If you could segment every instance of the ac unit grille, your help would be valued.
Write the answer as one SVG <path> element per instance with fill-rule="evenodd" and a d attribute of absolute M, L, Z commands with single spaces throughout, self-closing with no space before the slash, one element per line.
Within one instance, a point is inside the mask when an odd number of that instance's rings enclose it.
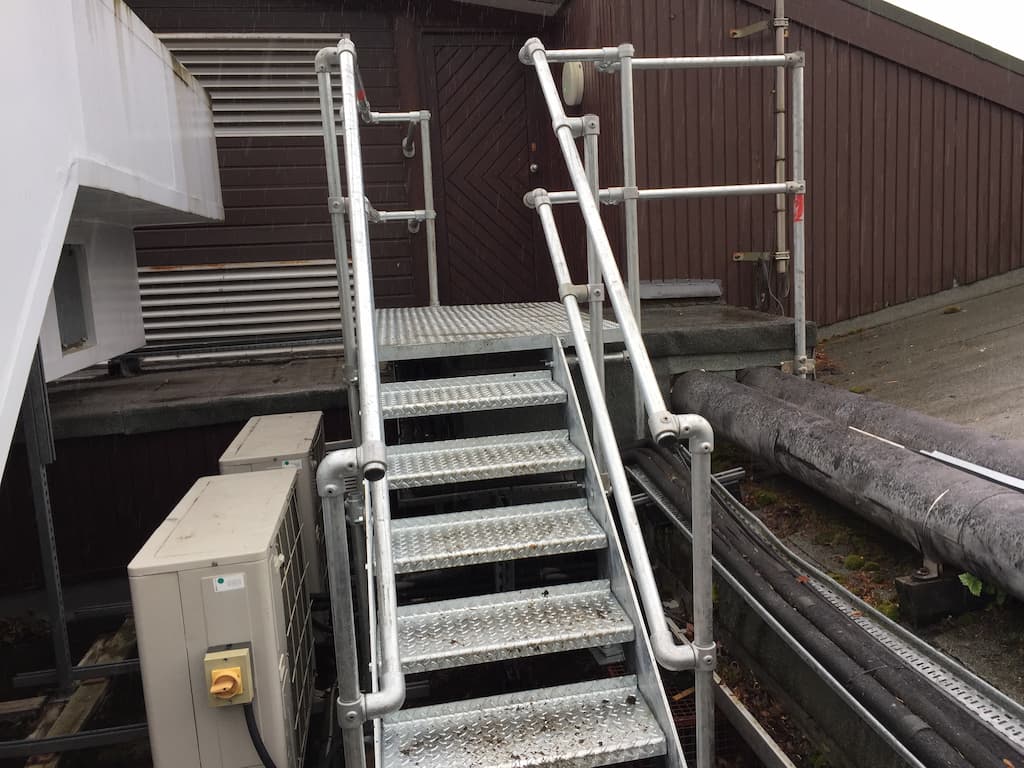
<path fill-rule="evenodd" d="M 323 519 L 323 506 L 316 487 L 315 472 L 310 472 L 310 478 L 312 485 L 312 498 L 316 507 L 317 532 L 315 537 L 319 551 L 319 561 L 321 565 L 320 583 L 324 585 L 328 584 L 327 561 Z M 311 445 L 310 456 L 314 467 L 318 466 L 324 460 L 326 453 L 325 440 L 323 428 L 323 422 L 321 419 Z"/>
<path fill-rule="evenodd" d="M 289 663 L 289 682 L 292 704 L 292 724 L 298 764 L 302 764 L 308 733 L 312 704 L 312 691 L 314 684 L 314 672 L 313 641 L 307 583 L 307 561 L 304 556 L 301 540 L 301 519 L 298 513 L 296 498 L 293 493 L 288 509 L 278 533 L 276 544 L 278 553 L 285 558 L 280 569 L 286 640 Z"/>

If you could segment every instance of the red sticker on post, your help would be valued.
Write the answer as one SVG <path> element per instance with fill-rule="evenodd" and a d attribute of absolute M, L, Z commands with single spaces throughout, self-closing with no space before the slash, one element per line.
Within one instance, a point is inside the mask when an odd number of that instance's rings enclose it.
<path fill-rule="evenodd" d="M 801 222 L 804 220 L 805 194 L 797 194 L 794 199 L 793 222 Z"/>

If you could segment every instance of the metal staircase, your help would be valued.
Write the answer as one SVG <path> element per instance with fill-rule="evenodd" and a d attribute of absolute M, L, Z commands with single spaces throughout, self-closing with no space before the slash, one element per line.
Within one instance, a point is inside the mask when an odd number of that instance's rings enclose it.
<path fill-rule="evenodd" d="M 397 615 L 402 671 L 409 674 L 622 645 L 628 674 L 608 678 L 595 663 L 590 677 L 568 684 L 406 709 L 383 718 L 383 765 L 408 767 L 509 766 L 538 765 L 590 766 L 617 765 L 680 750 L 645 632 L 633 629 L 642 624 L 617 533 L 605 498 L 578 403 L 560 345 L 551 351 L 553 370 L 382 384 L 381 401 L 386 418 L 501 411 L 501 424 L 516 421 L 510 409 L 555 405 L 552 419 L 560 429 L 388 446 L 388 480 L 392 489 L 429 488 L 450 497 L 462 482 L 509 481 L 555 497 L 524 504 L 405 517 L 401 494 L 392 528 L 395 572 L 439 574 L 472 564 L 511 563 L 546 556 L 557 572 L 558 557 L 581 552 L 596 553 L 592 572 L 582 580 L 399 606 Z M 576 480 L 578 492 L 566 499 L 562 484 L 545 483 L 554 477 Z"/>
<path fill-rule="evenodd" d="M 636 326 L 621 316 L 628 301 L 609 250 L 603 272 L 655 439 L 688 439 L 693 457 L 695 642 L 679 646 L 669 632 L 603 395 L 602 322 L 593 323 L 589 340 L 577 304 L 602 294 L 602 285 L 572 286 L 547 204 L 537 200 L 570 333 L 533 344 L 534 369 L 496 373 L 485 368 L 467 376 L 381 384 L 358 129 L 360 116 L 376 119 L 358 86 L 355 46 L 345 38 L 317 56 L 339 281 L 354 286 L 353 296 L 341 294 L 354 447 L 329 453 L 317 470 L 317 484 L 323 498 L 338 679 L 337 708 L 347 767 L 366 765 L 363 723 L 374 722 L 376 765 L 388 768 L 589 767 L 640 763 L 680 768 L 686 765 L 657 667 L 694 671 L 697 682 L 698 762 L 704 768 L 711 756 L 711 678 L 716 655 L 710 637 L 710 429 L 700 417 L 671 415 L 666 409 Z M 456 439 L 408 443 L 402 437 L 424 433 L 391 426 L 437 421 L 456 426 Z M 331 79 L 335 66 L 340 72 L 343 99 L 340 110 L 348 197 L 343 197 Z M 587 398 L 590 428 L 562 345 L 574 347 Z M 473 681 L 469 698 L 447 691 L 448 676 L 462 669 Z M 356 583 L 368 586 L 352 595 L 349 530 L 355 531 Z M 431 701 L 406 705 L 408 675 Z M 417 583 L 446 584 L 443 598 L 417 593 Z M 514 661 L 515 673 L 488 675 L 486 665 Z M 532 425 L 533 431 L 509 431 L 508 424 Z M 531 582 L 519 578 L 521 570 L 541 574 Z M 369 668 L 369 685 L 360 685 L 360 669 Z M 508 361 L 492 353 L 492 365 L 508 367 Z"/>

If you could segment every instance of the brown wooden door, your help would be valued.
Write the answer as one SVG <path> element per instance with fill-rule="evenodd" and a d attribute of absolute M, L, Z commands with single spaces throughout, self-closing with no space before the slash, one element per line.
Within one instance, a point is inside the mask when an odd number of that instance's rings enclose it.
<path fill-rule="evenodd" d="M 537 162 L 535 122 L 532 107 L 537 85 L 529 79 L 534 72 L 518 61 L 518 49 L 512 40 L 497 38 L 476 39 L 447 35 L 426 35 L 424 42 L 428 92 L 434 116 L 435 178 L 438 214 L 439 284 L 441 300 L 447 304 L 522 302 L 553 297 L 554 281 L 545 251 L 538 248 L 536 213 L 522 205 L 523 194 L 542 183 L 530 164 Z"/>

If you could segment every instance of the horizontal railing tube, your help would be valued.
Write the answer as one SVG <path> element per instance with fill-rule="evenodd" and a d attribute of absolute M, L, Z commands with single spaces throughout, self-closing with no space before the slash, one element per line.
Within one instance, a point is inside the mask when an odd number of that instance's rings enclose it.
<path fill-rule="evenodd" d="M 420 111 L 398 112 L 384 112 L 370 111 L 369 116 L 370 122 L 374 124 L 382 124 L 419 122 L 422 118 L 422 114 Z"/>
<path fill-rule="evenodd" d="M 792 66 L 792 58 L 785 54 L 767 54 L 769 55 L 690 57 L 659 57 L 633 58 L 633 70 L 697 69 L 738 68 L 746 68 Z"/>
<path fill-rule="evenodd" d="M 632 495 L 602 391 L 596 364 L 590 350 L 576 297 L 568 293 L 563 299 L 584 385 L 590 405 L 594 432 L 604 458 L 624 537 L 633 566 L 634 575 L 649 628 L 652 646 L 658 662 L 670 670 L 695 669 L 698 655 L 693 645 L 677 645 L 667 623 L 660 595 L 655 581 L 647 549 L 632 500 Z M 570 284 L 571 279 L 550 204 L 539 201 L 536 206 L 550 254 L 556 278 L 560 285 Z"/>
<path fill-rule="evenodd" d="M 787 194 L 798 194 L 804 191 L 804 183 L 799 181 L 787 181 L 778 183 L 764 183 L 643 189 L 637 190 L 637 199 L 642 200 L 697 199 L 740 196 Z M 601 202 L 607 204 L 619 204 L 625 199 L 624 188 L 615 186 L 599 190 L 598 196 Z M 558 191 L 549 193 L 551 204 L 561 204 L 578 203 L 579 197 L 575 191 Z"/>

